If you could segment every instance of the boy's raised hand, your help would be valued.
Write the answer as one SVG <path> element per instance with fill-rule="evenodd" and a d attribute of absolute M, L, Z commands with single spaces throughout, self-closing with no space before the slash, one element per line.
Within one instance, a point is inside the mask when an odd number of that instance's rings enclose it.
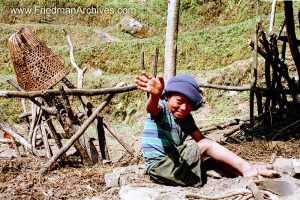
<path fill-rule="evenodd" d="M 163 91 L 164 87 L 164 81 L 163 77 L 159 76 L 156 78 L 153 77 L 153 76 L 146 73 L 142 73 L 144 74 L 141 76 L 137 76 L 136 79 L 136 84 L 138 84 L 138 89 L 148 92 L 152 95 L 155 96 L 160 97 Z"/>

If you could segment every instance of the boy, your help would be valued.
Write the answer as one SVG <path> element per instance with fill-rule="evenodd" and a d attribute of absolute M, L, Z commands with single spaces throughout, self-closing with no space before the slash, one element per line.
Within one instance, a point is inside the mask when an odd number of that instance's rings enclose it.
<path fill-rule="evenodd" d="M 197 82 L 192 76 L 186 75 L 180 75 L 173 77 L 169 81 L 164 89 L 164 79 L 161 77 L 155 78 L 148 74 L 144 73 L 143 76 L 136 77 L 136 82 L 140 90 L 148 92 L 150 95 L 146 107 L 148 113 L 142 138 L 143 155 L 148 173 L 153 181 L 167 185 L 175 185 L 199 187 L 203 185 L 201 178 L 201 172 L 200 167 L 202 155 L 207 155 L 217 161 L 228 165 L 237 171 L 237 175 L 241 175 L 245 177 L 250 177 L 259 175 L 268 176 L 278 175 L 276 171 L 266 169 L 258 170 L 246 161 L 224 147 L 215 142 L 204 137 L 195 124 L 191 111 L 197 110 L 202 104 L 203 98 Z M 183 142 L 189 134 L 197 143 L 193 145 L 186 146 Z"/>

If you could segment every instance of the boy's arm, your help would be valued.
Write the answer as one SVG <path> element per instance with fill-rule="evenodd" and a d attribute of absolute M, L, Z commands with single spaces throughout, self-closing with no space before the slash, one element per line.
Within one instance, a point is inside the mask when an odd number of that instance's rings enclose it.
<path fill-rule="evenodd" d="M 159 76 L 158 78 L 154 78 L 154 77 L 146 73 L 143 73 L 143 76 L 137 76 L 135 81 L 138 85 L 138 89 L 145 91 L 150 93 L 150 96 L 148 100 L 147 101 L 146 110 L 154 116 L 158 115 L 160 111 L 159 102 L 160 97 L 162 94 L 164 87 L 164 81 L 163 77 Z"/>
<path fill-rule="evenodd" d="M 160 97 L 154 96 L 150 94 L 150 96 L 147 101 L 146 108 L 147 112 L 152 114 L 153 116 L 157 116 L 159 114 L 160 110 L 159 101 Z"/>

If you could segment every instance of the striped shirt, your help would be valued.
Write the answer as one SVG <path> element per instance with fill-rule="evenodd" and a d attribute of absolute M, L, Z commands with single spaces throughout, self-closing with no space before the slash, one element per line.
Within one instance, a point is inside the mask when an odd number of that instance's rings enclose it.
<path fill-rule="evenodd" d="M 182 145 L 188 135 L 192 133 L 198 129 L 193 118 L 191 114 L 189 114 L 182 119 L 175 119 L 167 104 L 166 100 L 160 100 L 159 103 L 160 109 L 160 113 L 155 117 L 148 113 L 144 127 L 142 139 L 142 143 L 143 155 L 147 169 L 149 170 L 152 166 L 170 153 L 178 146 Z"/>

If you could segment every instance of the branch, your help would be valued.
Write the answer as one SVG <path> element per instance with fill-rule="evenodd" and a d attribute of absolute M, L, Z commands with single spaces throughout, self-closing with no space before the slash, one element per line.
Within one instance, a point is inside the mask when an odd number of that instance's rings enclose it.
<path fill-rule="evenodd" d="M 92 96 L 108 94 L 113 94 L 129 92 L 135 90 L 137 90 L 137 85 L 131 85 L 133 86 L 129 86 L 114 88 L 110 88 L 92 89 L 88 90 L 84 89 L 69 89 L 65 90 L 66 94 L 68 95 L 72 95 L 76 96 L 79 95 L 88 96 Z M 51 95 L 56 96 L 62 95 L 58 89 L 50 89 L 52 90 L 36 91 L 29 92 L 9 91 L 0 91 L 0 97 L 11 98 L 19 97 L 22 98 L 26 98 L 43 97 L 47 95 Z"/>
<path fill-rule="evenodd" d="M 246 91 L 250 90 L 250 87 L 244 86 L 226 86 L 218 85 L 210 84 L 200 83 L 199 86 L 201 87 L 208 88 L 219 89 L 224 90 L 239 91 Z"/>
<path fill-rule="evenodd" d="M 78 74 L 78 80 L 77 85 L 78 83 L 77 87 L 81 89 L 82 87 L 83 89 L 83 80 L 84 74 L 87 69 L 87 67 L 85 67 L 82 69 L 80 69 L 76 63 L 74 58 L 73 47 L 72 41 L 70 37 L 66 31 L 62 28 L 62 31 L 66 37 L 69 45 L 70 59 L 72 65 L 76 70 Z"/>

